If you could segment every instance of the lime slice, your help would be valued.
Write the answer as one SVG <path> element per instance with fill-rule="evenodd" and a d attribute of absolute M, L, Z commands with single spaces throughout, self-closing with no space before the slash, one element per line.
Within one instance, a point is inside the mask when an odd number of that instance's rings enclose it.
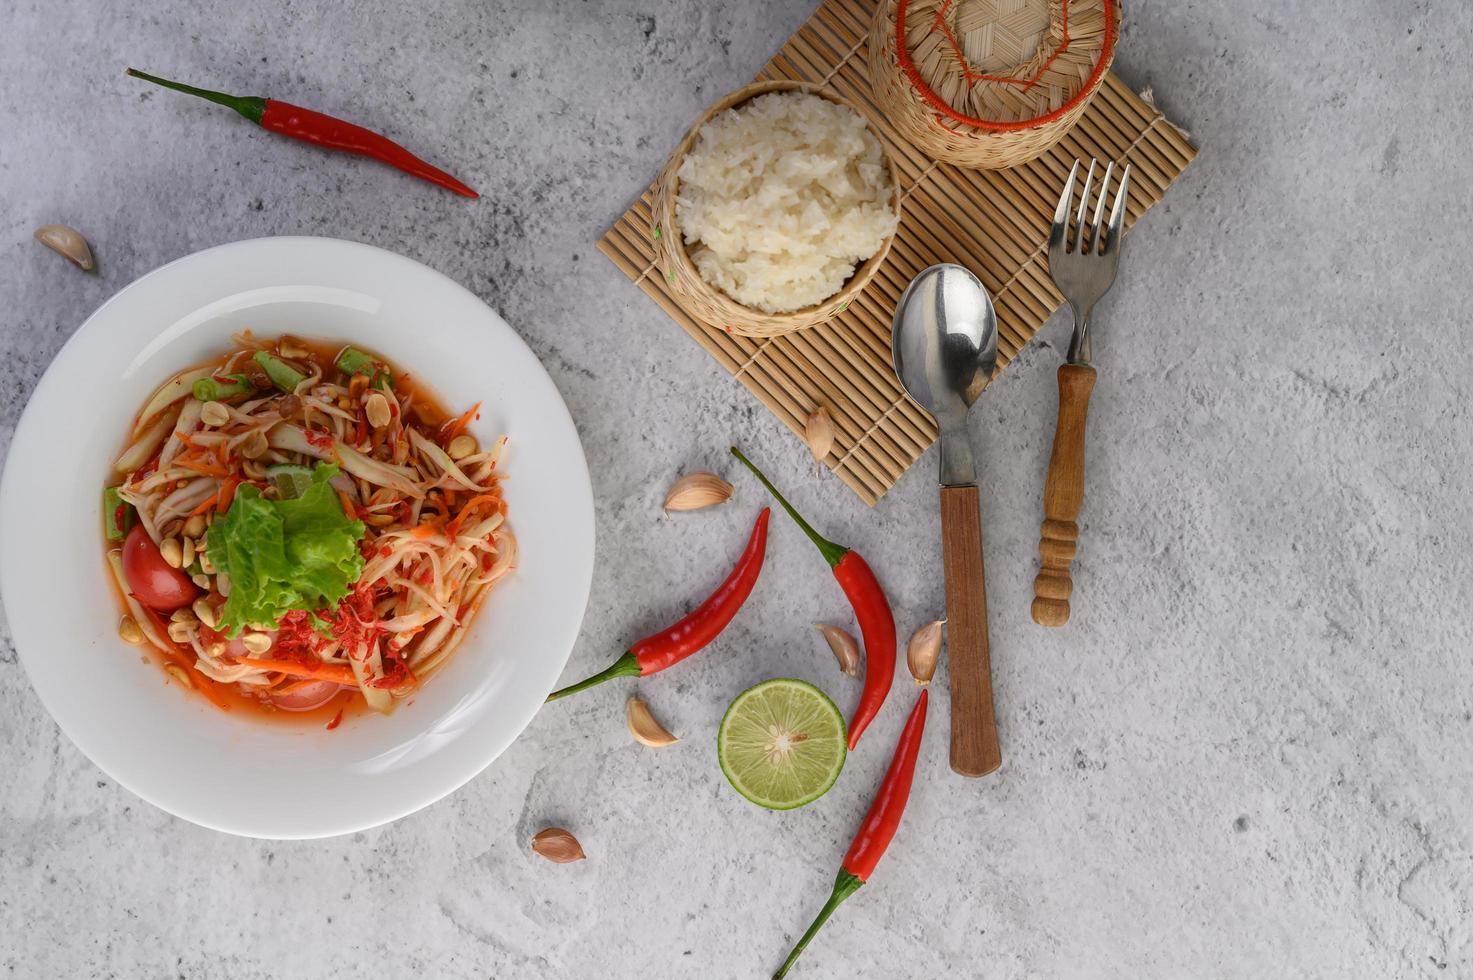
<path fill-rule="evenodd" d="M 725 713 L 718 732 L 717 751 L 720 764 L 731 785 L 748 800 L 772 810 L 794 809 L 818 799 L 833 785 L 843 767 L 848 752 L 845 720 L 830 698 L 813 685 L 797 679 L 779 678 L 761 682 L 737 696 Z"/>
<path fill-rule="evenodd" d="M 306 466 L 287 464 L 281 464 L 268 467 L 266 473 L 273 481 L 277 489 L 279 498 L 283 500 L 290 500 L 300 498 L 312 484 L 312 469 Z"/>

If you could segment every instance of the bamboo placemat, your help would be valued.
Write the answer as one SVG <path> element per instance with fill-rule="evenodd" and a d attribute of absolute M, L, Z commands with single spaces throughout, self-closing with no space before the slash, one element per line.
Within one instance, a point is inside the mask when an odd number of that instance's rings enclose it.
<path fill-rule="evenodd" d="M 858 107 L 894 153 L 900 170 L 903 215 L 893 249 L 871 284 L 842 316 L 821 325 L 777 338 L 743 338 L 693 318 L 673 299 L 654 260 L 649 189 L 599 241 L 598 248 L 782 421 L 800 437 L 805 419 L 818 405 L 826 405 L 835 423 L 836 442 L 826 464 L 867 503 L 874 504 L 936 439 L 935 423 L 899 387 L 890 360 L 891 318 L 901 292 L 917 273 L 936 262 L 954 262 L 973 270 L 992 293 L 999 326 L 998 372 L 1007 365 L 1062 302 L 1047 273 L 1046 240 L 1054 206 L 1073 159 L 1094 157 L 1133 165 L 1127 228 L 1157 201 L 1197 153 L 1184 134 L 1111 73 L 1077 126 L 1042 158 L 1004 171 L 969 170 L 935 162 L 897 137 L 873 103 L 865 68 L 866 44 L 873 4 L 864 0 L 826 0 L 762 71 L 760 79 L 791 79 L 827 84 Z"/>

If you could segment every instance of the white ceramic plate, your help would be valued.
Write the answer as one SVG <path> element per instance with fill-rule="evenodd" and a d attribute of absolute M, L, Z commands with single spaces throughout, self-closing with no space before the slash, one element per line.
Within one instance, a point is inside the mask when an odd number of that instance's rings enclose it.
<path fill-rule="evenodd" d="M 135 281 L 99 309 L 64 346 L 37 387 L 15 433 L 0 489 L 0 589 L 19 655 L 43 703 L 73 742 L 119 784 L 173 814 L 207 827 L 257 838 L 311 838 L 352 832 L 395 820 L 449 794 L 490 764 L 528 724 L 559 676 L 579 631 L 592 575 L 594 533 L 591 487 L 581 445 L 564 402 L 534 355 L 506 323 L 471 293 L 440 274 L 404 257 L 361 244 L 312 237 L 241 241 L 188 256 Z M 395 715 L 354 717 L 334 731 L 263 723 L 237 712 L 223 713 L 167 682 L 163 673 L 116 637 L 118 617 L 100 538 L 100 491 L 137 408 L 169 374 L 227 348 L 232 333 L 248 328 L 265 337 L 282 333 L 359 342 L 384 354 L 434 389 L 450 407 L 485 402 L 473 432 L 484 440 L 508 433 L 505 494 L 519 545 L 518 567 L 493 594 L 450 663 Z"/>

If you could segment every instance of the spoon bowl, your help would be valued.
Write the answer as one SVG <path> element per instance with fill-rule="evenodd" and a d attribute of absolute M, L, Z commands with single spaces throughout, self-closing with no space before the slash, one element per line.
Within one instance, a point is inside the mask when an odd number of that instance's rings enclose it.
<path fill-rule="evenodd" d="M 901 296 L 893 321 L 892 354 L 897 375 L 910 396 L 936 419 L 940 435 L 940 503 L 947 604 L 947 645 L 952 725 L 950 762 L 953 770 L 965 776 L 982 776 L 997 769 L 1001 763 L 992 698 L 979 494 L 976 482 L 976 469 L 966 425 L 967 411 L 994 374 L 997 355 L 996 315 L 988 292 L 974 274 L 958 265 L 940 264 L 922 271 Z"/>
<path fill-rule="evenodd" d="M 942 434 L 942 485 L 961 485 L 975 483 L 975 470 L 965 429 L 965 413 L 991 379 L 996 366 L 997 348 L 996 316 L 991 299 L 981 281 L 969 270 L 953 264 L 937 264 L 922 271 L 905 290 L 896 308 L 892 337 L 892 356 L 896 373 L 908 394 L 936 419 Z"/>

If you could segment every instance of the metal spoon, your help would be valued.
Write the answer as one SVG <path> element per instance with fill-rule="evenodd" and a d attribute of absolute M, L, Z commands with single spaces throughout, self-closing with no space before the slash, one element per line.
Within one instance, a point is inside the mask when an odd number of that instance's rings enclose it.
<path fill-rule="evenodd" d="M 923 271 L 912 281 L 899 301 L 893 322 L 892 353 L 896 374 L 911 397 L 934 417 L 940 430 L 940 498 L 947 603 L 952 732 L 950 761 L 954 772 L 979 777 L 997 769 L 1001 762 L 992 700 L 983 555 L 976 470 L 966 425 L 967 411 L 991 378 L 997 359 L 996 317 L 988 292 L 975 275 L 960 266 L 940 263 Z"/>

